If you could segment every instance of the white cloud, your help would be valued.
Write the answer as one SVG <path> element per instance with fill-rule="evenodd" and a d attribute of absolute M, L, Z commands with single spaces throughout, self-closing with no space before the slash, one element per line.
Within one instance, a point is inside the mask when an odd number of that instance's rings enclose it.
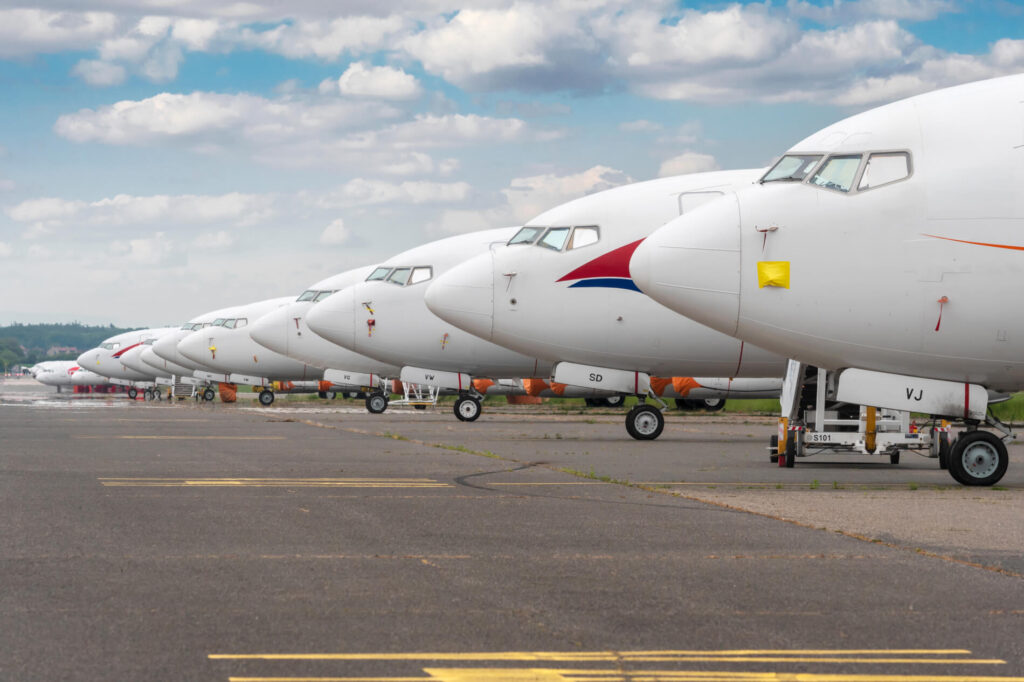
<path fill-rule="evenodd" d="M 167 238 L 163 232 L 158 232 L 150 237 L 115 241 L 110 244 L 110 250 L 116 256 L 131 264 L 147 266 L 160 266 L 169 262 L 175 257 L 181 255 L 172 241 Z"/>
<path fill-rule="evenodd" d="M 320 243 L 330 245 L 341 245 L 349 241 L 352 235 L 350 231 L 345 225 L 343 220 L 339 218 L 332 221 L 322 232 L 319 239 Z"/>
<path fill-rule="evenodd" d="M 211 250 L 222 250 L 232 246 L 235 242 L 235 237 L 226 231 L 222 230 L 214 233 L 205 233 L 201 234 L 193 240 L 192 245 L 198 249 Z"/>
<path fill-rule="evenodd" d="M 0 58 L 20 57 L 40 53 L 48 53 L 87 49 L 95 45 L 98 40 L 114 33 L 118 24 L 117 17 L 113 13 L 99 12 L 60 12 L 23 8 L 19 9 L 0 9 Z"/>
<path fill-rule="evenodd" d="M 124 67 L 116 64 L 99 60 L 80 60 L 73 68 L 71 73 L 81 78 L 90 85 L 101 86 L 112 86 L 122 83 L 126 77 L 126 71 Z"/>
<path fill-rule="evenodd" d="M 544 211 L 571 200 L 633 181 L 631 177 L 619 170 L 599 165 L 578 173 L 565 175 L 545 174 L 513 179 L 501 193 L 503 200 L 490 208 L 482 210 L 448 210 L 443 213 L 434 228 L 435 233 L 457 233 L 494 227 L 520 225 Z"/>
<path fill-rule="evenodd" d="M 817 5 L 801 0 L 788 0 L 787 9 L 794 16 L 808 18 L 823 24 L 834 24 L 867 19 L 884 18 L 914 21 L 925 21 L 933 19 L 941 14 L 957 11 L 955 3 L 950 0 L 858 0 L 854 2 L 837 1 L 830 5 Z"/>
<path fill-rule="evenodd" d="M 0 258 L 6 258 L 11 256 L 13 252 L 12 247 L 8 244 L 4 242 L 0 242 Z"/>
<path fill-rule="evenodd" d="M 409 20 L 397 15 L 384 17 L 362 16 L 348 16 L 326 22 L 301 20 L 264 30 L 244 29 L 240 34 L 239 43 L 244 46 L 270 51 L 292 58 L 304 58 L 313 57 L 325 60 L 335 60 L 344 54 L 365 54 L 389 47 L 397 34 L 409 30 Z"/>
<path fill-rule="evenodd" d="M 662 129 L 662 125 L 658 123 L 643 119 L 620 123 L 618 127 L 619 130 L 625 132 L 655 132 Z"/>
<path fill-rule="evenodd" d="M 386 66 L 373 66 L 363 62 L 353 62 L 338 79 L 337 86 L 341 94 L 350 96 L 402 100 L 416 98 L 422 94 L 422 88 L 416 78 L 402 70 Z"/>
<path fill-rule="evenodd" d="M 43 198 L 26 200 L 8 209 L 7 214 L 12 220 L 22 223 L 34 223 L 55 228 L 69 223 L 110 226 L 150 224 L 165 221 L 174 221 L 191 224 L 222 223 L 245 225 L 267 220 L 274 215 L 273 196 L 235 193 L 216 196 L 192 195 L 165 195 L 137 196 L 121 194 L 91 202 L 53 198 Z"/>
<path fill-rule="evenodd" d="M 459 203 L 465 201 L 471 193 L 471 186 L 466 182 L 442 183 L 419 181 L 408 181 L 397 184 L 384 181 L 355 178 L 319 200 L 319 205 L 333 208 L 385 204 Z"/>
<path fill-rule="evenodd" d="M 715 158 L 711 155 L 688 151 L 664 161 L 660 166 L 658 174 L 661 177 L 680 175 L 718 170 L 719 166 Z"/>

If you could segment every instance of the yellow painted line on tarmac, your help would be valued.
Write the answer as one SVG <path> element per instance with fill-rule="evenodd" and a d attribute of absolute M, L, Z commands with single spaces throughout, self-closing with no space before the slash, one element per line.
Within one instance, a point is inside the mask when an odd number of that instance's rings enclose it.
<path fill-rule="evenodd" d="M 352 661 L 620 661 L 719 660 L 754 657 L 774 660 L 798 658 L 802 661 L 809 659 L 803 657 L 826 657 L 830 660 L 839 659 L 845 662 L 855 657 L 866 662 L 891 661 L 897 656 L 908 657 L 969 656 L 972 651 L 963 649 L 857 649 L 841 650 L 795 649 L 788 650 L 679 650 L 566 652 L 550 651 L 463 652 L 326 653 L 268 653 L 246 654 L 209 654 L 207 658 L 224 660 L 315 660 Z M 1001 659 L 900 658 L 912 662 L 939 662 L 1006 664 Z"/>
<path fill-rule="evenodd" d="M 454 487 L 450 484 L 426 478 L 239 478 L 235 477 L 219 478 L 207 478 L 203 477 L 191 478 L 119 478 L 98 478 L 102 485 L 109 487 L 347 487 L 370 488 L 431 488 Z"/>
<path fill-rule="evenodd" d="M 84 435 L 76 434 L 71 438 L 80 439 L 89 439 L 110 440 L 114 439 L 137 440 L 242 440 L 247 441 L 252 440 L 256 441 L 263 440 L 286 440 L 285 436 L 212 436 L 190 435 L 175 436 L 161 435 Z"/>
<path fill-rule="evenodd" d="M 455 682 L 521 681 L 540 682 L 946 682 L 1024 682 L 1022 677 L 943 675 L 853 674 L 764 672 L 651 670 L 645 671 L 597 670 L 530 668 L 515 669 L 497 668 L 424 668 L 427 677 L 400 676 L 318 677 L 303 676 L 299 677 L 247 677 L 230 676 L 230 682 L 420 682 L 426 681 Z"/>

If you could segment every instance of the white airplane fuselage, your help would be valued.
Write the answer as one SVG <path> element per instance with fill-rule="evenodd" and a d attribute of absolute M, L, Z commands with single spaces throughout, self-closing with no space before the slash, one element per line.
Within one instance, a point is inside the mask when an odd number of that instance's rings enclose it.
<path fill-rule="evenodd" d="M 677 176 L 628 185 L 578 199 L 548 211 L 527 222 L 516 243 L 497 247 L 449 270 L 430 286 L 426 299 L 431 310 L 444 319 L 487 340 L 551 363 L 565 362 L 643 372 L 657 376 L 752 377 L 782 377 L 787 360 L 675 314 L 642 294 L 629 277 L 628 264 L 633 251 L 653 230 L 677 216 L 697 209 L 701 204 L 751 184 L 764 171 L 746 170 Z"/>
<path fill-rule="evenodd" d="M 184 338 L 193 332 L 212 326 L 215 322 L 231 319 L 238 306 L 234 306 L 226 308 L 218 309 L 198 316 L 185 323 L 182 327 L 162 336 L 154 342 L 151 351 L 161 362 L 157 362 L 145 351 L 142 356 L 143 361 L 159 370 L 170 371 L 171 367 L 188 369 L 179 373 L 183 376 L 192 376 L 195 371 L 218 372 L 216 368 L 186 357 L 178 351 L 177 346 Z M 170 372 L 175 375 L 180 372 Z"/>
<path fill-rule="evenodd" d="M 363 281 L 373 271 L 374 267 L 363 267 L 341 273 L 314 283 L 295 301 L 271 311 L 251 324 L 249 328 L 250 337 L 259 344 L 271 350 L 314 367 L 396 378 L 399 372 L 398 367 L 360 354 L 334 343 L 315 333 L 309 328 L 306 317 L 312 307 L 321 303 L 339 290 Z"/>
<path fill-rule="evenodd" d="M 642 290 L 668 307 L 725 333 L 828 370 L 854 367 L 889 373 L 977 384 L 1003 392 L 1024 389 L 1024 318 L 1015 308 L 1013 293 L 1024 272 L 1024 96 L 1024 74 L 960 86 L 907 99 L 842 120 L 796 144 L 761 183 L 708 204 L 658 230 L 634 252 L 630 272 Z"/>
<path fill-rule="evenodd" d="M 160 337 L 174 328 L 153 328 L 122 333 L 104 340 L 99 347 L 84 352 L 77 359 L 78 366 L 114 380 L 133 382 L 153 382 L 158 372 L 154 370 L 143 372 L 127 367 L 120 359 L 124 353 L 142 344 L 145 340 Z"/>
<path fill-rule="evenodd" d="M 211 367 L 214 372 L 227 375 L 234 374 L 270 380 L 318 380 L 324 375 L 322 370 L 272 351 L 254 341 L 249 334 L 249 323 L 293 301 L 293 297 L 271 299 L 237 307 L 223 326 L 213 326 L 202 328 L 187 335 L 177 345 L 177 349 L 184 357 L 197 363 Z"/>
<path fill-rule="evenodd" d="M 312 308 L 307 315 L 309 327 L 324 338 L 359 353 L 393 365 L 462 373 L 483 377 L 502 378 L 548 376 L 550 364 L 483 340 L 437 317 L 425 306 L 424 297 L 430 280 L 466 259 L 507 241 L 519 228 L 500 228 L 451 237 L 412 249 L 387 260 L 379 266 L 387 279 L 369 280 L 343 289 Z M 409 283 L 399 284 L 395 280 L 407 277 Z"/>

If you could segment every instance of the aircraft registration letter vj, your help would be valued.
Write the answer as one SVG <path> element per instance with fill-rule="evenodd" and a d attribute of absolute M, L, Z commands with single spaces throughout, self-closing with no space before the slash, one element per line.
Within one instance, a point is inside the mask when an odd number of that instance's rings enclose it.
<path fill-rule="evenodd" d="M 761 261 L 757 263 L 759 289 L 767 286 L 790 289 L 790 261 Z"/>

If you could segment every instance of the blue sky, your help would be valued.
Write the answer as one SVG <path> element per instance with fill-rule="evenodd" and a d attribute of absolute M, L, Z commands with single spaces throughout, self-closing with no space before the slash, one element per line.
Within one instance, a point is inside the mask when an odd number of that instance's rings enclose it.
<path fill-rule="evenodd" d="M 175 324 L 209 309 L 298 292 L 316 280 L 452 233 L 521 223 L 556 204 L 617 184 L 669 174 L 765 165 L 790 145 L 837 119 L 892 100 L 949 85 L 1024 71 L 1024 6 L 999 0 L 889 0 L 710 3 L 494 0 L 462 5 L 440 0 L 198 2 L 45 0 L 28 5 L 0 1 L 0 321 L 72 321 L 129 324 Z"/>

